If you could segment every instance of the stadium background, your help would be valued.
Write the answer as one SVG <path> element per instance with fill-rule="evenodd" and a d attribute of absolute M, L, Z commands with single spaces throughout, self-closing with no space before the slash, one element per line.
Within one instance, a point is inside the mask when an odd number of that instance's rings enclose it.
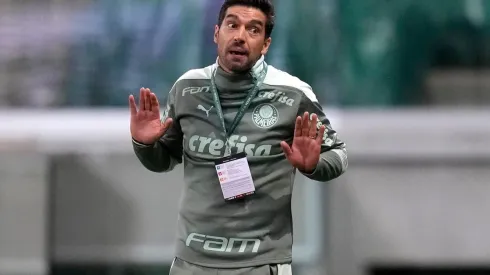
<path fill-rule="evenodd" d="M 294 204 L 296 229 L 295 274 L 363 275 L 398 274 L 490 274 L 490 200 L 490 70 L 490 0 L 440 0 L 420 1 L 398 0 L 282 0 L 276 1 L 277 23 L 268 62 L 310 83 L 335 127 L 349 147 L 350 171 L 328 185 L 297 179 Z M 79 275 L 166 274 L 170 257 L 182 170 L 165 176 L 144 171 L 132 154 L 128 137 L 127 97 L 143 86 L 152 88 L 162 101 L 176 78 L 189 69 L 207 65 L 216 60 L 212 34 L 221 0 L 1 0 L 0 10 L 0 275 Z"/>

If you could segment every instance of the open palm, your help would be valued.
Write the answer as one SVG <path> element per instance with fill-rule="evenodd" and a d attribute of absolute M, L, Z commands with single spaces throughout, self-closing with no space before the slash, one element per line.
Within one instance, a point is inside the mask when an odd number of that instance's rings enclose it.
<path fill-rule="evenodd" d="M 138 111 L 133 95 L 130 95 L 129 100 L 129 105 L 131 114 L 130 131 L 133 139 L 144 144 L 153 144 L 161 137 L 172 124 L 172 120 L 169 118 L 163 123 L 161 122 L 159 106 L 159 103 L 156 95 L 146 88 L 140 88 L 139 108 Z"/>
<path fill-rule="evenodd" d="M 305 112 L 303 117 L 298 116 L 296 120 L 293 142 L 290 147 L 285 141 L 281 142 L 281 147 L 285 153 L 286 157 L 293 166 L 303 172 L 308 173 L 313 172 L 319 162 L 321 150 L 321 146 L 325 130 L 325 126 L 323 124 L 318 131 L 317 127 L 318 117 L 315 113 L 312 117 L 310 121 L 308 112 Z"/>

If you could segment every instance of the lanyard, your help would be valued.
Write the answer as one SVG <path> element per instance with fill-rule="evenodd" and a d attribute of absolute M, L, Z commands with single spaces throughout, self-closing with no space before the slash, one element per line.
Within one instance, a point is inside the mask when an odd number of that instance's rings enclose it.
<path fill-rule="evenodd" d="M 228 132 L 225 123 L 224 118 L 215 81 L 216 71 L 218 69 L 215 69 L 211 78 L 211 91 L 213 95 L 213 99 L 216 110 L 218 116 L 226 138 L 226 145 L 225 156 L 231 155 L 231 147 L 229 142 L 229 138 L 240 122 L 249 106 L 250 106 L 251 102 L 256 95 L 267 74 L 267 65 L 264 61 L 263 65 L 264 67 L 257 79 L 254 75 L 254 86 L 247 96 L 244 102 L 241 106 L 236 115 Z"/>

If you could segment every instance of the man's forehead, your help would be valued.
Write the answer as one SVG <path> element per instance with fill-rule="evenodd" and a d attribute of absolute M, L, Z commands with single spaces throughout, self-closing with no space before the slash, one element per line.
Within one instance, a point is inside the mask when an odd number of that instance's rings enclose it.
<path fill-rule="evenodd" d="M 228 7 L 225 17 L 226 18 L 230 17 L 239 19 L 240 20 L 249 21 L 254 20 L 259 21 L 265 24 L 266 20 L 266 17 L 264 13 L 259 9 L 253 7 L 241 6 L 233 6 L 229 8 Z"/>

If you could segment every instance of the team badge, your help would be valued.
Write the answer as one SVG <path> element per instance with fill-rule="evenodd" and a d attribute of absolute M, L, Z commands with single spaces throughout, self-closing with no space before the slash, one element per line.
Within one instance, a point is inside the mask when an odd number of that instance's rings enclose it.
<path fill-rule="evenodd" d="M 262 104 L 256 107 L 253 111 L 252 115 L 252 119 L 254 123 L 257 127 L 266 129 L 271 127 L 275 125 L 277 123 L 278 119 L 278 110 L 271 104 L 265 103 L 267 104 Z"/>

